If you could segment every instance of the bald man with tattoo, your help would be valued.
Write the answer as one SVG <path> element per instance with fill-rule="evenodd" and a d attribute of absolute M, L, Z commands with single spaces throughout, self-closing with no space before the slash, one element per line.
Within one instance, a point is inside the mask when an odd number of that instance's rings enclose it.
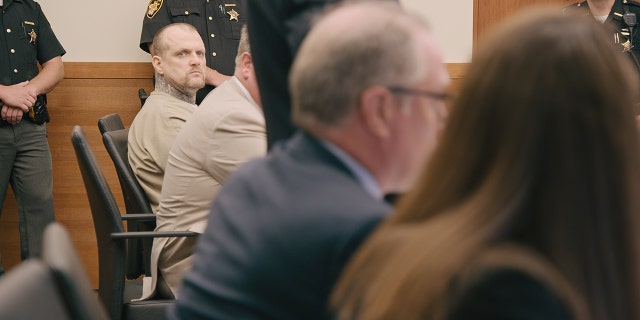
<path fill-rule="evenodd" d="M 196 92 L 205 85 L 205 49 L 204 44 L 196 29 L 192 25 L 184 23 L 174 23 L 159 30 L 153 40 L 155 50 L 152 59 L 156 79 L 155 88 L 150 94 L 142 108 L 135 118 L 129 130 L 128 143 L 128 152 L 129 162 L 133 171 L 149 199 L 153 211 L 157 212 L 163 178 L 170 148 L 186 120 L 196 109 Z"/>

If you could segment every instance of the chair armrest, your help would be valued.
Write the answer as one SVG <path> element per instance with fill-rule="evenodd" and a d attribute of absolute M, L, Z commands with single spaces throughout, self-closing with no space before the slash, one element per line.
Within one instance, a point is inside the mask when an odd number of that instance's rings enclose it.
<path fill-rule="evenodd" d="M 140 231 L 136 232 L 117 232 L 111 233 L 111 239 L 124 239 L 147 238 L 151 238 L 174 237 L 198 237 L 200 234 L 196 232 L 188 231 Z"/>
<path fill-rule="evenodd" d="M 156 215 L 152 213 L 137 213 L 133 214 L 125 214 L 121 215 L 122 219 L 122 220 L 131 221 L 155 221 L 156 219 Z"/>

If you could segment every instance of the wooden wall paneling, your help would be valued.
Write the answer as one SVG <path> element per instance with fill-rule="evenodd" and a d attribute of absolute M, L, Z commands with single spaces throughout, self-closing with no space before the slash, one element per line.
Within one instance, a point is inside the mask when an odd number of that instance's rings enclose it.
<path fill-rule="evenodd" d="M 474 52 L 482 37 L 493 27 L 506 18 L 512 15 L 516 12 L 535 5 L 551 5 L 560 8 L 574 3 L 581 2 L 581 0 L 474 0 L 474 19 L 473 44 Z"/>
<path fill-rule="evenodd" d="M 65 63 L 65 78 L 48 96 L 48 103 L 52 121 L 48 125 L 49 141 L 53 162 L 54 200 L 57 220 L 67 227 L 93 285 L 97 287 L 98 271 L 97 250 L 94 230 L 87 197 L 70 140 L 71 129 L 75 125 L 81 125 L 85 132 L 120 208 L 124 211 L 122 195 L 114 167 L 104 147 L 97 126 L 98 119 L 106 114 L 119 113 L 128 128 L 140 107 L 140 103 L 137 92 L 139 88 L 143 88 L 149 93 L 152 89 L 152 80 L 153 70 L 150 63 Z M 11 190 L 7 195 L 0 220 L 0 251 L 2 255 L 3 264 L 7 270 L 20 263 L 19 242 L 17 219 L 17 207 Z"/>
<path fill-rule="evenodd" d="M 447 68 L 451 81 L 449 91 L 455 93 L 460 89 L 468 64 L 466 63 L 447 63 Z"/>

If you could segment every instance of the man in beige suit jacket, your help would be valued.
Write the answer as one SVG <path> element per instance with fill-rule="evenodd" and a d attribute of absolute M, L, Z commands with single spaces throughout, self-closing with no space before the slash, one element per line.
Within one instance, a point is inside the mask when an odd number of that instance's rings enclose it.
<path fill-rule="evenodd" d="M 245 28 L 243 28 L 238 51 L 234 76 L 208 94 L 199 107 L 189 118 L 178 135 L 169 154 L 161 194 L 159 210 L 157 214 L 157 230 L 166 231 L 188 231 L 202 232 L 205 227 L 211 203 L 226 178 L 240 165 L 253 158 L 266 154 L 266 136 L 264 118 L 260 105 L 260 98 Z M 154 288 L 162 296 L 175 296 L 183 276 L 191 268 L 191 257 L 196 238 L 156 238 L 153 244 L 151 261 L 152 277 L 152 284 L 143 294 L 144 298 L 153 296 Z M 159 282 L 158 273 L 162 276 Z"/>
<path fill-rule="evenodd" d="M 195 100 L 197 91 L 204 86 L 205 48 L 202 40 L 196 29 L 191 25 L 183 23 L 175 23 L 160 29 L 154 38 L 155 48 L 155 54 L 152 59 L 156 75 L 155 89 L 146 100 L 144 105 L 135 118 L 129 130 L 128 141 L 128 158 L 133 171 L 148 197 L 153 211 L 157 212 L 164 173 L 169 151 L 188 116 L 192 114 L 196 108 Z"/>

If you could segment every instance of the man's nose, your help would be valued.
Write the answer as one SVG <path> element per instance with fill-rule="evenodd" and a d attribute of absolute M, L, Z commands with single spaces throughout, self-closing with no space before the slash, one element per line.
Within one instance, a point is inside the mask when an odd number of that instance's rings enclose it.
<path fill-rule="evenodd" d="M 200 65 L 202 63 L 202 59 L 200 57 L 197 53 L 194 53 L 190 55 L 190 61 L 192 65 Z"/>

